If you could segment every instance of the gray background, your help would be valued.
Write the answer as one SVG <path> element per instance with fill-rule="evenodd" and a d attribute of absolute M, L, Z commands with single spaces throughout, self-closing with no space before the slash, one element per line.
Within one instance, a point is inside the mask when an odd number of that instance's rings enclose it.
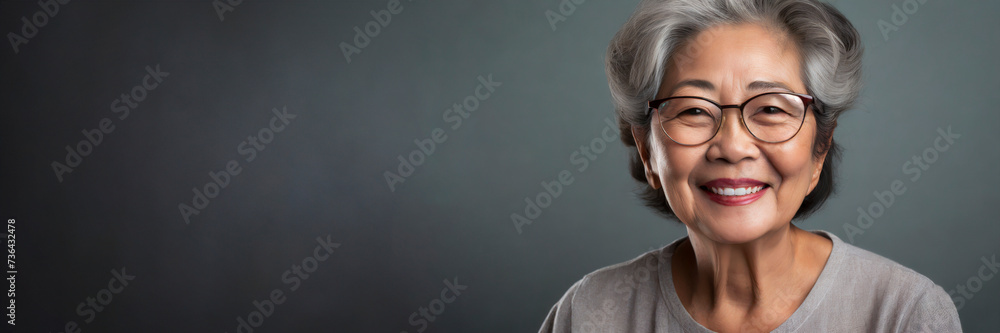
<path fill-rule="evenodd" d="M 236 331 L 237 323 L 274 289 L 283 289 L 287 298 L 255 332 L 335 331 L 354 332 L 415 332 L 407 318 L 439 296 L 447 278 L 469 287 L 428 326 L 428 332 L 508 332 L 536 330 L 549 309 L 575 280 L 598 268 L 626 260 L 685 235 L 678 223 L 657 217 L 633 196 L 637 184 L 627 175 L 625 146 L 615 141 L 582 172 L 570 155 L 599 136 L 612 109 L 602 61 L 607 43 L 635 7 L 636 1 L 586 1 L 553 30 L 543 12 L 558 9 L 559 1 L 402 1 L 402 11 L 348 64 L 338 46 L 355 38 L 353 28 L 372 20 L 369 11 L 385 9 L 386 1 L 244 1 L 221 20 L 209 1 L 74 1 L 67 4 L 17 53 L 3 45 L 1 217 L 17 219 L 17 327 L 24 331 L 61 331 L 67 321 L 77 321 L 83 331 Z M 996 211 L 1000 136 L 996 97 L 999 90 L 1000 1 L 926 1 L 886 41 L 877 27 L 878 20 L 889 20 L 898 1 L 835 1 L 862 34 L 865 46 L 865 88 L 858 107 L 842 117 L 835 137 L 845 148 L 836 194 L 818 214 L 798 223 L 802 228 L 828 230 L 847 240 L 844 225 L 858 219 L 857 207 L 867 207 L 897 179 L 908 188 L 854 244 L 909 266 L 949 290 L 976 278 L 983 259 L 1000 254 Z M 959 311 L 966 332 L 1000 331 L 1000 281 L 990 280 Z M 58 181 L 50 165 L 107 116 L 117 126 L 74 171 Z M 176 208 L 233 159 L 239 160 L 243 170 L 187 225 Z M 534 223 L 517 232 L 510 218 L 563 169 L 575 178 Z M 449 135 L 411 176 L 391 192 L 383 176 L 437 127 Z M 109 103 L 142 81 L 147 66 L 159 64 L 170 75 L 123 121 L 110 111 Z M 294 292 L 281 279 L 283 272 L 312 254 L 316 237 L 327 236 L 342 245 Z M 298 116 L 250 163 L 236 151 L 240 142 L 267 125 L 274 107 Z M 442 119 L 443 112 L 475 91 L 481 74 L 503 83 L 457 130 Z M 88 324 L 76 313 L 77 305 L 106 287 L 112 268 L 137 277 Z M 904 163 L 932 146 L 940 127 L 962 135 L 916 182 L 903 172 Z M 3 1 L 0 10 L 1 32 L 21 32 L 21 18 L 41 10 L 37 2 Z"/>

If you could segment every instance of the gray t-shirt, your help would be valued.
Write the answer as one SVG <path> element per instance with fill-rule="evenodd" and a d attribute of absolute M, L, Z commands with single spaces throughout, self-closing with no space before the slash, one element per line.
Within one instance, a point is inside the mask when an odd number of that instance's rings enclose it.
<path fill-rule="evenodd" d="M 957 311 L 948 294 L 931 280 L 916 272 L 888 259 L 846 243 L 834 235 L 824 231 L 812 231 L 833 241 L 833 248 L 825 266 L 814 286 L 797 310 L 773 332 L 962 332 Z M 712 332 L 693 319 L 683 306 L 676 293 L 671 274 L 671 258 L 675 250 L 686 237 L 677 240 L 661 249 L 649 252 L 629 261 L 600 269 L 587 275 L 573 285 L 551 310 L 539 332 Z"/>

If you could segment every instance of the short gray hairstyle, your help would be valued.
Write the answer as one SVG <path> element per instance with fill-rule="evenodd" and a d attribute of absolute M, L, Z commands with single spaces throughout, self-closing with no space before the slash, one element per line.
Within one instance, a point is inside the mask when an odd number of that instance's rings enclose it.
<path fill-rule="evenodd" d="M 699 33 L 717 25 L 748 23 L 759 24 L 783 33 L 797 45 L 802 61 L 802 78 L 808 93 L 816 98 L 817 133 L 814 144 L 814 153 L 817 157 L 827 152 L 818 186 L 804 199 L 794 218 L 802 218 L 817 210 L 833 191 L 834 169 L 841 149 L 831 138 L 839 116 L 854 104 L 861 89 L 861 62 L 863 50 L 858 32 L 840 12 L 830 5 L 813 0 L 643 0 L 629 19 L 611 41 L 606 54 L 606 71 L 618 121 L 621 140 L 628 146 L 636 146 L 631 129 L 638 128 L 649 134 L 650 121 L 647 102 L 655 98 L 670 60 L 682 67 L 684 61 L 697 56 L 697 52 L 680 52 L 693 49 L 697 44 L 687 47 Z M 666 217 L 675 218 L 662 191 L 654 189 L 647 183 L 643 164 L 634 149 L 630 157 L 630 172 L 637 181 L 646 184 L 639 192 L 646 204 Z"/>

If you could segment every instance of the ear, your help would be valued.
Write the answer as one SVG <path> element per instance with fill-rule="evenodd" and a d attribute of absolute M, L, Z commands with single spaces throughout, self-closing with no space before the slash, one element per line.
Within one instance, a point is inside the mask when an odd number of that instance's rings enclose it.
<path fill-rule="evenodd" d="M 631 126 L 631 130 L 633 139 L 644 168 L 647 181 L 650 186 L 654 189 L 661 189 L 661 184 L 659 178 L 655 171 L 653 164 L 650 158 L 650 154 L 648 142 L 648 131 L 644 129 Z"/>
<path fill-rule="evenodd" d="M 811 193 L 817 185 L 820 178 L 823 167 L 825 163 L 825 159 L 827 156 L 830 149 L 832 149 L 832 145 L 833 133 L 831 133 L 830 138 L 826 145 L 827 149 L 822 155 L 816 158 L 816 163 L 813 167 L 813 171 L 811 176 L 809 189 L 807 195 Z"/>

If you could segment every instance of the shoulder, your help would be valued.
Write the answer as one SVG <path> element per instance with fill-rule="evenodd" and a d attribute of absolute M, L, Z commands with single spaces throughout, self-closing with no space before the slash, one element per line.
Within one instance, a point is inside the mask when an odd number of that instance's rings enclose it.
<path fill-rule="evenodd" d="M 659 301 L 658 267 L 668 246 L 661 249 L 648 252 L 627 261 L 601 268 L 584 276 L 569 288 L 563 296 L 552 308 L 544 322 L 540 332 L 567 332 L 579 330 L 602 331 L 619 331 L 638 317 L 653 316 L 654 303 Z"/>
<path fill-rule="evenodd" d="M 885 257 L 844 242 L 832 234 L 822 232 L 835 243 L 830 264 L 837 270 L 834 290 L 830 295 L 839 300 L 831 303 L 848 302 L 853 306 L 878 314 L 882 317 L 884 327 L 895 327 L 908 331 L 961 331 L 957 310 L 948 294 L 928 277 Z"/>
<path fill-rule="evenodd" d="M 610 289 L 620 294 L 627 288 L 632 289 L 646 283 L 653 282 L 657 274 L 660 258 L 661 249 L 647 252 L 630 260 L 620 263 L 601 268 L 584 276 L 578 283 L 577 293 L 585 295 L 598 294 L 605 293 Z"/>
<path fill-rule="evenodd" d="M 865 281 L 861 286 L 874 287 L 876 291 L 904 293 L 917 297 L 924 292 L 935 287 L 935 283 L 925 276 L 913 270 L 890 259 L 842 241 L 831 233 L 825 233 L 834 241 L 834 251 L 842 262 L 837 265 L 841 271 L 840 277 L 846 281 L 859 282 Z"/>
<path fill-rule="evenodd" d="M 581 310 L 587 309 L 594 310 L 608 310 L 630 300 L 634 294 L 641 293 L 645 294 L 657 292 L 657 276 L 661 250 L 656 250 L 645 253 L 630 260 L 598 269 L 584 276 L 569 289 L 560 303 L 571 302 L 574 309 Z"/>

